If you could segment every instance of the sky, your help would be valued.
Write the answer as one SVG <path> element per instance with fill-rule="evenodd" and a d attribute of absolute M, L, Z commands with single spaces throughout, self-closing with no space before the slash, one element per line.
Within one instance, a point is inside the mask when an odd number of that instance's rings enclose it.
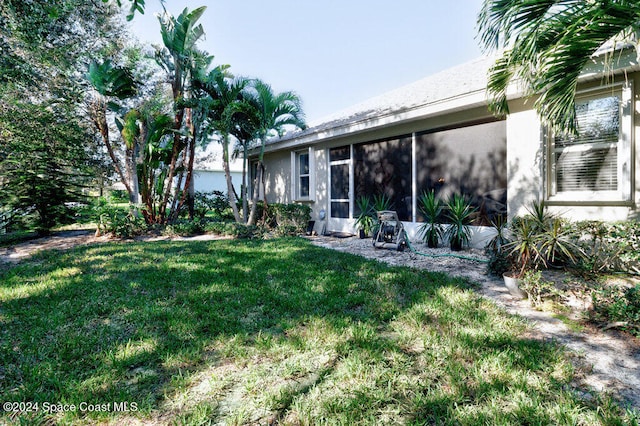
<path fill-rule="evenodd" d="M 201 20 L 206 36 L 199 46 L 216 57 L 213 64 L 229 64 L 232 74 L 262 79 L 277 91 L 294 91 L 300 96 L 308 123 L 313 124 L 338 111 L 448 68 L 473 60 L 483 54 L 476 39 L 476 19 L 483 0 L 315 0 L 166 0 L 165 7 L 176 17 L 186 6 L 191 10 L 203 5 L 208 6 Z M 162 11 L 160 0 L 147 0 L 145 15 L 136 15 L 131 24 L 132 31 L 143 42 L 161 43 L 159 24 L 155 14 Z"/>

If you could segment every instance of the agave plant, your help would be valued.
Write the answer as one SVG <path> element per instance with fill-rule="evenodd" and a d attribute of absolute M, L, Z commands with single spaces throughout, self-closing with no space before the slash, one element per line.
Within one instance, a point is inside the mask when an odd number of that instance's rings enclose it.
<path fill-rule="evenodd" d="M 436 248 L 443 235 L 443 227 L 440 221 L 444 207 L 444 206 L 440 199 L 436 198 L 434 189 L 428 192 L 423 192 L 418 201 L 419 208 L 423 215 L 424 215 L 425 221 L 419 228 L 418 234 L 430 248 Z"/>
<path fill-rule="evenodd" d="M 356 205 L 360 212 L 356 218 L 355 227 L 361 231 L 361 237 L 371 235 L 375 222 L 375 210 L 370 198 L 367 196 L 361 196 L 356 199 Z"/>
<path fill-rule="evenodd" d="M 471 230 L 470 225 L 473 221 L 473 217 L 477 209 L 471 205 L 470 201 L 465 197 L 455 193 L 449 200 L 447 204 L 447 208 L 446 217 L 450 220 L 450 225 L 446 230 L 444 236 L 450 243 L 451 250 L 457 251 L 462 250 L 463 247 L 468 245 L 471 238 Z"/>
<path fill-rule="evenodd" d="M 391 199 L 387 196 L 383 194 L 379 195 L 374 195 L 373 198 L 373 206 L 372 204 L 374 219 L 374 224 L 372 229 L 373 235 L 377 234 L 379 227 L 376 212 L 391 210 L 393 206 Z"/>

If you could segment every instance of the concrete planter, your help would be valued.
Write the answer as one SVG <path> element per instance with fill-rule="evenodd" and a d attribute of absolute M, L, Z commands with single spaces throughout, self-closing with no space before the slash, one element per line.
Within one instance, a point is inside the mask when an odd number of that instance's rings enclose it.
<path fill-rule="evenodd" d="M 524 299 L 528 297 L 525 292 L 520 288 L 520 284 L 521 280 L 513 276 L 509 273 L 503 274 L 504 283 L 511 295 L 520 299 Z"/>

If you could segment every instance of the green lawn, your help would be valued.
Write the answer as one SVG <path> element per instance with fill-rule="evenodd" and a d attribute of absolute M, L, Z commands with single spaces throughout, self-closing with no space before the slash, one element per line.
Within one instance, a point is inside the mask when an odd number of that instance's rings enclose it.
<path fill-rule="evenodd" d="M 0 402 L 23 402 L 35 412 L 0 416 L 0 422 L 81 424 L 146 422 L 160 424 L 363 424 L 629 424 L 638 420 L 600 395 L 588 402 L 579 399 L 572 389 L 572 366 L 560 347 L 524 338 L 528 326 L 475 294 L 469 283 L 440 274 L 386 266 L 359 257 L 315 247 L 300 238 L 263 241 L 238 241 L 115 243 L 79 247 L 66 252 L 46 252 L 0 274 Z"/>

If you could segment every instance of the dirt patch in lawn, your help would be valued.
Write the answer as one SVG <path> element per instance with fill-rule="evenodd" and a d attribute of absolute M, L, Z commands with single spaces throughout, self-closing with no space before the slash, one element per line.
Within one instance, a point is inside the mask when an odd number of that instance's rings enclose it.
<path fill-rule="evenodd" d="M 408 251 L 401 252 L 372 248 L 371 239 L 322 237 L 309 237 L 313 244 L 331 249 L 355 254 L 396 266 L 405 266 L 450 274 L 466 278 L 479 284 L 478 293 L 494 301 L 508 312 L 519 315 L 531 321 L 534 326 L 527 337 L 558 342 L 570 349 L 578 372 L 576 387 L 582 389 L 586 398 L 592 397 L 588 389 L 609 393 L 631 407 L 640 410 L 640 340 L 615 330 L 605 331 L 585 324 L 577 331 L 567 325 L 553 313 L 533 309 L 528 301 L 515 298 L 505 288 L 503 281 L 487 274 L 485 263 L 476 260 L 487 260 L 481 250 L 472 250 L 453 254 L 447 249 L 427 249 L 422 243 L 414 248 L 424 255 Z M 111 241 L 107 236 L 95 237 L 92 231 L 65 231 L 50 236 L 0 248 L 0 266 L 9 267 L 41 250 L 57 249 L 64 250 L 78 245 Z M 580 313 L 588 307 L 588 301 L 576 296 L 570 305 L 573 310 L 566 315 L 571 318 L 580 318 Z M 171 238 L 163 236 L 145 237 L 141 240 L 212 240 L 221 238 L 212 234 L 188 238 L 184 237 Z"/>

